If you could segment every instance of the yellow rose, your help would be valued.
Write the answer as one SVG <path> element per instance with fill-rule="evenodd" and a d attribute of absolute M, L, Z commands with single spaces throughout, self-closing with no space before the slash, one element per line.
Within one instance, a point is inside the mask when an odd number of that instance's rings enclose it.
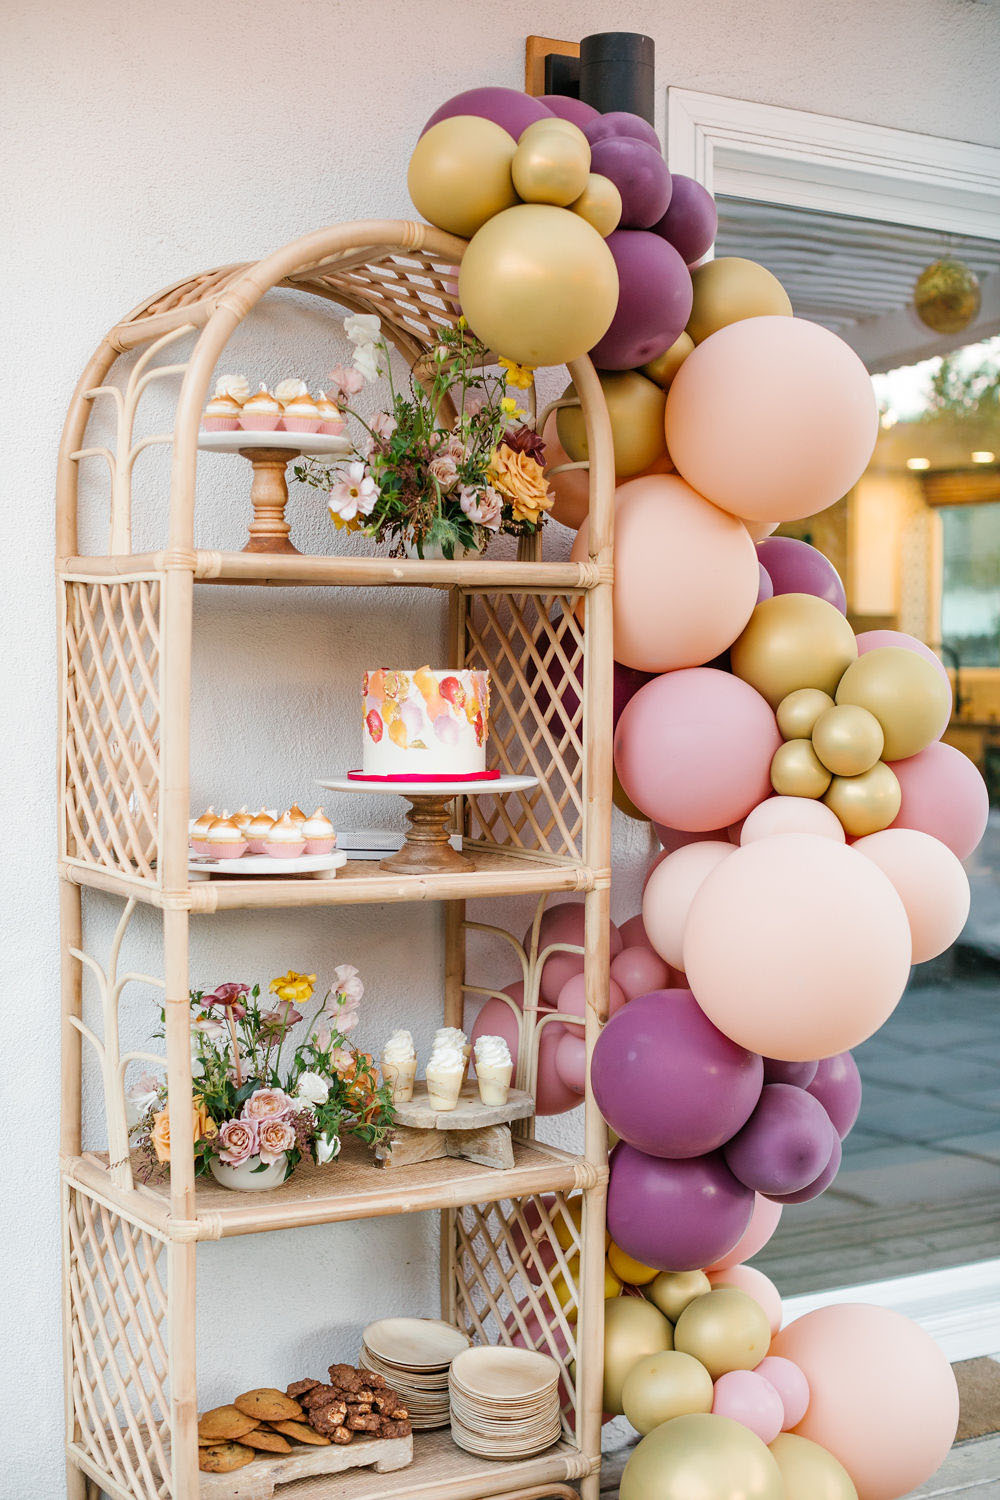
<path fill-rule="evenodd" d="M 536 523 L 540 512 L 548 511 L 553 503 L 542 466 L 530 455 L 513 450 L 506 444 L 501 444 L 492 455 L 489 472 L 492 484 L 509 500 L 514 520 Z"/>
<path fill-rule="evenodd" d="M 170 1162 L 170 1125 L 168 1109 L 163 1109 L 154 1116 L 154 1122 L 150 1137 L 157 1160 L 162 1163 Z M 196 1144 L 199 1140 L 217 1135 L 217 1126 L 210 1117 L 201 1097 L 196 1095 L 192 1101 L 192 1139 Z"/>

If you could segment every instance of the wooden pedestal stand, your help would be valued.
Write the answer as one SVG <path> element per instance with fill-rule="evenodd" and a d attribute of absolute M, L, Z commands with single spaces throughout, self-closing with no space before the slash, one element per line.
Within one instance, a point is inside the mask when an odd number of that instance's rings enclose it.
<path fill-rule="evenodd" d="M 514 1163 L 510 1123 L 531 1118 L 535 1111 L 534 1097 L 524 1090 L 511 1089 L 503 1106 L 482 1104 L 476 1083 L 467 1081 L 463 1086 L 456 1109 L 449 1111 L 434 1110 L 430 1104 L 425 1080 L 417 1080 L 412 1100 L 394 1105 L 397 1126 L 377 1155 L 383 1165 L 399 1166 L 449 1157 L 461 1158 L 485 1167 L 510 1168 Z"/>
<path fill-rule="evenodd" d="M 243 550 L 250 553 L 275 553 L 300 555 L 297 548 L 290 542 L 290 524 L 285 517 L 285 507 L 289 498 L 286 471 L 288 463 L 299 455 L 284 449 L 270 448 L 250 449 L 240 448 L 240 454 L 251 462 L 253 470 L 250 497 L 254 515 L 249 525 L 249 538 Z"/>

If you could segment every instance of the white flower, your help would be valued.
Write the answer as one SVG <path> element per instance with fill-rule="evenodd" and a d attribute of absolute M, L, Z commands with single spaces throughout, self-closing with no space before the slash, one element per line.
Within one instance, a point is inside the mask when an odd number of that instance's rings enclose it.
<path fill-rule="evenodd" d="M 329 1096 L 329 1086 L 319 1073 L 307 1071 L 300 1075 L 296 1089 L 296 1101 L 311 1108 L 325 1104 Z"/>
<path fill-rule="evenodd" d="M 205 1041 L 215 1044 L 227 1038 L 229 1034 L 225 1021 L 218 1017 L 211 1014 L 206 1014 L 191 1023 L 191 1031 L 199 1034 Z"/>
<path fill-rule="evenodd" d="M 352 521 L 359 515 L 369 516 L 379 496 L 380 492 L 373 479 L 367 474 L 366 467 L 361 461 L 349 464 L 345 476 L 330 491 L 328 506 L 330 514 L 346 522 Z"/>
<path fill-rule="evenodd" d="M 337 982 L 336 989 L 337 995 L 343 995 L 348 999 L 359 1002 L 364 995 L 364 986 L 359 974 L 357 967 L 349 964 L 336 966 L 335 975 Z"/>
<path fill-rule="evenodd" d="M 344 319 L 343 327 L 348 340 L 358 347 L 371 346 L 380 336 L 380 320 L 377 315 L 353 314 Z"/>
<path fill-rule="evenodd" d="M 322 1136 L 317 1137 L 315 1144 L 316 1157 L 318 1164 L 327 1164 L 339 1154 L 341 1146 L 339 1137 L 336 1133 L 330 1132 Z"/>
<path fill-rule="evenodd" d="M 491 531 L 497 531 L 501 523 L 502 515 L 502 502 L 499 493 L 490 486 L 486 486 L 481 496 L 473 486 L 463 485 L 460 491 L 460 505 L 462 510 L 471 521 Z"/>
<path fill-rule="evenodd" d="M 152 1108 L 159 1103 L 163 1079 L 151 1073 L 144 1073 L 139 1077 L 126 1089 L 125 1094 L 131 1123 L 136 1123 Z"/>
<path fill-rule="evenodd" d="M 380 376 L 379 355 L 377 346 L 369 343 L 356 347 L 352 362 L 355 369 L 368 381 L 375 381 Z"/>

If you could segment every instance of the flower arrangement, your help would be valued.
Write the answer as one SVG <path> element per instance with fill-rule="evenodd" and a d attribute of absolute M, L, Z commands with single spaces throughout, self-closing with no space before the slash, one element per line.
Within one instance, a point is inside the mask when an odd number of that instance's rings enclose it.
<path fill-rule="evenodd" d="M 297 479 L 327 491 L 330 516 L 339 529 L 357 530 L 394 545 L 394 556 L 404 553 L 408 542 L 422 559 L 425 548 L 437 548 L 449 559 L 462 550 L 479 551 L 497 532 L 520 536 L 538 530 L 553 502 L 544 473 L 544 445 L 539 435 L 524 423 L 516 398 L 507 394 L 507 387 L 524 388 L 531 384 L 531 370 L 500 359 L 500 375 L 484 366 L 487 352 L 461 318 L 455 327 L 441 328 L 433 353 L 412 372 L 407 389 L 395 389 L 388 348 L 376 315 L 354 315 L 344 320 L 345 333 L 355 348 L 351 366 L 338 365 L 330 374 L 339 406 L 363 431 L 347 464 L 332 468 L 308 458 L 294 468 Z M 351 404 L 366 383 L 386 375 L 390 384 L 390 408 L 366 421 Z M 443 421 L 441 412 L 453 406 L 458 413 L 453 422 Z"/>
<path fill-rule="evenodd" d="M 347 1034 L 355 1027 L 364 987 L 356 967 L 342 964 L 335 971 L 335 980 L 305 1029 L 305 1034 L 281 1064 L 290 1032 L 305 1019 L 300 1009 L 312 999 L 317 975 L 292 971 L 272 979 L 263 1003 L 260 986 L 228 981 L 211 992 L 193 991 L 190 996 L 194 1087 L 190 1128 L 197 1176 L 209 1172 L 213 1157 L 225 1166 L 237 1167 L 258 1158 L 254 1173 L 284 1159 L 286 1179 L 306 1153 L 318 1164 L 328 1163 L 340 1153 L 342 1135 L 351 1134 L 372 1146 L 384 1139 L 394 1123 L 390 1088 L 379 1082 L 373 1058 L 347 1044 Z M 127 1093 L 140 1118 L 131 1135 L 139 1156 L 138 1174 L 146 1181 L 161 1180 L 168 1174 L 171 1151 L 171 1123 L 167 1107 L 165 1082 L 145 1074 Z"/>

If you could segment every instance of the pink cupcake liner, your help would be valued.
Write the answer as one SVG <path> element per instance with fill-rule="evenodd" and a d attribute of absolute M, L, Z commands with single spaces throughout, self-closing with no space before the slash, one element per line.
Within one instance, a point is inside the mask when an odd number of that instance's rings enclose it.
<path fill-rule="evenodd" d="M 263 852 L 268 856 L 274 858 L 298 858 L 305 852 L 305 841 L 297 842 L 272 842 L 265 839 Z"/>
<path fill-rule="evenodd" d="M 240 419 L 236 417 L 207 417 L 202 419 L 202 429 L 208 431 L 230 431 L 237 430 L 240 425 Z"/>
<path fill-rule="evenodd" d="M 190 845 L 191 851 L 195 854 L 201 856 L 208 856 L 210 852 L 210 845 L 203 839 L 190 839 Z"/>
<path fill-rule="evenodd" d="M 272 415 L 249 413 L 244 413 L 239 420 L 239 426 L 246 431 L 273 431 L 277 429 L 281 420 L 280 415 Z"/>
<path fill-rule="evenodd" d="M 292 432 L 315 433 L 320 430 L 321 424 L 320 419 L 294 418 L 284 417 L 282 423 L 284 430 Z"/>
<path fill-rule="evenodd" d="M 244 839 L 237 841 L 226 842 L 212 841 L 206 845 L 208 856 L 218 860 L 229 860 L 241 858 L 247 850 L 247 843 Z"/>
<path fill-rule="evenodd" d="M 335 420 L 325 420 L 320 423 L 319 431 L 324 434 L 341 436 L 346 429 L 346 422 L 342 419 Z"/>
<path fill-rule="evenodd" d="M 309 855 L 327 855 L 332 851 L 336 843 L 335 835 L 330 837 L 318 839 L 306 839 L 305 844 L 305 853 Z"/>
<path fill-rule="evenodd" d="M 265 841 L 262 839 L 248 839 L 248 852 L 259 856 L 265 852 Z"/>

